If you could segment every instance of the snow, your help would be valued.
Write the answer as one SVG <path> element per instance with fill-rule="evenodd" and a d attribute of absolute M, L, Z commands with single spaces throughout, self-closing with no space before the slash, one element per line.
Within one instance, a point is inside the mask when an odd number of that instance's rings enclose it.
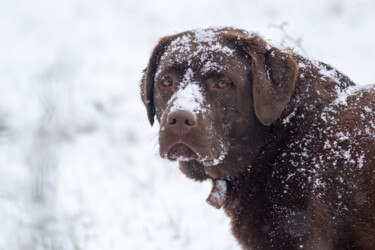
<path fill-rule="evenodd" d="M 347 101 L 348 97 L 355 95 L 357 93 L 362 90 L 368 90 L 374 88 L 375 88 L 375 85 L 373 84 L 364 84 L 366 85 L 360 84 L 362 85 L 351 86 L 341 92 L 339 92 L 338 96 L 334 102 L 331 104 L 335 106 L 342 105 L 347 106 Z M 371 108 L 367 107 L 365 107 L 365 110 L 372 110 Z"/>
<path fill-rule="evenodd" d="M 283 45 L 296 47 L 296 43 L 272 24 L 289 23 L 286 29 L 291 37 L 302 38 L 303 49 L 311 57 L 331 64 L 358 83 L 374 83 L 375 74 L 373 66 L 375 35 L 372 31 L 375 24 L 375 2 L 370 0 L 352 1 L 311 1 L 307 3 L 300 1 L 228 1 L 204 2 L 196 0 L 182 2 L 166 0 L 156 1 L 146 0 L 142 2 L 113 0 L 86 1 L 82 0 L 50 1 L 2 0 L 0 4 L 0 217 L 2 224 L 0 231 L 0 249 L 12 250 L 25 249 L 86 249 L 240 249 L 230 232 L 229 220 L 222 210 L 213 209 L 204 202 L 212 184 L 192 182 L 180 173 L 177 164 L 160 159 L 157 144 L 157 126 L 150 128 L 140 96 L 138 84 L 151 52 L 160 37 L 189 29 L 216 26 L 232 26 L 258 32 L 271 41 L 283 41 Z M 213 44 L 200 49 L 213 49 L 231 54 L 230 48 Z M 198 29 L 195 37 L 212 43 L 212 36 L 202 36 Z M 226 66 L 207 64 L 207 70 Z M 363 158 L 359 155 L 357 159 L 360 167 Z M 202 69 L 207 60 L 202 57 Z"/>
<path fill-rule="evenodd" d="M 193 64 L 193 59 L 200 55 L 200 64 L 202 74 L 206 74 L 213 71 L 220 72 L 227 69 L 226 65 L 213 60 L 213 53 L 220 53 L 223 55 L 231 56 L 234 52 L 234 50 L 224 45 L 216 39 L 217 34 L 215 34 L 213 30 L 207 29 L 195 29 L 192 35 L 188 34 L 179 37 L 172 41 L 162 56 L 160 60 L 165 62 L 158 68 L 157 74 L 161 72 L 172 64 L 176 62 L 180 64 L 186 63 L 189 67 Z M 172 53 L 175 57 L 171 58 L 170 57 Z"/>
<path fill-rule="evenodd" d="M 171 97 L 170 102 L 173 101 L 173 105 L 171 109 L 171 113 L 177 110 L 184 110 L 189 112 L 195 115 L 206 112 L 206 110 L 203 106 L 204 98 L 201 87 L 195 82 L 193 78 L 194 76 L 192 70 L 188 69 L 179 86 L 179 90 Z"/>
<path fill-rule="evenodd" d="M 228 151 L 225 146 L 226 145 L 220 144 L 222 151 L 220 153 L 219 157 L 213 160 L 212 164 L 211 165 L 211 166 L 215 166 L 223 162 L 223 161 L 228 153 L 227 151 Z M 236 160 L 240 161 L 241 160 L 240 158 L 242 157 L 240 157 Z M 204 161 L 203 164 L 207 166 L 207 165 Z"/>

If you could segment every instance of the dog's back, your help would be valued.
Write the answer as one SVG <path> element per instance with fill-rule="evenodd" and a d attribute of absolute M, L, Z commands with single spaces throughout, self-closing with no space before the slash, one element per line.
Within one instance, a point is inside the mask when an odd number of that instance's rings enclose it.
<path fill-rule="evenodd" d="M 322 136 L 314 135 L 324 141 L 318 142 L 323 145 L 322 152 L 316 152 L 316 167 L 314 175 L 314 181 L 311 198 L 309 204 L 309 224 L 316 238 L 314 242 L 332 242 L 332 247 L 336 249 L 375 249 L 375 126 L 375 87 L 352 87 L 340 94 L 334 102 L 325 108 L 321 115 L 322 122 L 318 131 Z"/>

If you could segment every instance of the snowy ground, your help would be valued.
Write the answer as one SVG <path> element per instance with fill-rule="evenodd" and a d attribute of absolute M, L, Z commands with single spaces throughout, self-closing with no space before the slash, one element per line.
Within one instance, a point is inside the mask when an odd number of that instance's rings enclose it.
<path fill-rule="evenodd" d="M 0 0 L 0 250 L 37 249 L 80 249 L 85 250 L 122 249 L 240 249 L 230 233 L 229 221 L 221 210 L 216 210 L 204 203 L 210 188 L 209 183 L 196 183 L 181 175 L 175 164 L 158 159 L 157 125 L 150 129 L 139 95 L 139 84 L 142 70 L 146 66 L 151 50 L 161 36 L 193 28 L 213 26 L 233 26 L 259 32 L 270 40 L 284 41 L 291 46 L 300 45 L 309 56 L 329 63 L 342 71 L 358 83 L 375 83 L 374 59 L 375 55 L 375 1 L 353 1 L 324 0 L 309 1 L 219 0 L 162 1 L 80 0 L 51 1 L 47 0 Z"/>

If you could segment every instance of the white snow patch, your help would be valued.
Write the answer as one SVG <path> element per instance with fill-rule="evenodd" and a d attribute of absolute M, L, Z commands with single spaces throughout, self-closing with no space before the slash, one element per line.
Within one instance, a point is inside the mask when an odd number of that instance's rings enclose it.
<path fill-rule="evenodd" d="M 208 29 L 197 29 L 192 31 L 192 34 L 187 34 L 177 38 L 170 44 L 160 59 L 166 63 L 161 65 L 158 68 L 157 74 L 161 72 L 164 67 L 169 67 L 177 63 L 178 64 L 186 63 L 188 66 L 192 66 L 194 60 L 199 56 L 201 71 L 202 74 L 206 74 L 210 72 L 221 72 L 228 69 L 227 65 L 217 61 L 214 57 L 214 53 L 220 53 L 224 56 L 233 56 L 235 50 L 230 48 L 222 43 L 217 39 L 218 35 L 214 30 Z M 174 55 L 173 60 L 166 59 L 173 54 Z"/>
<path fill-rule="evenodd" d="M 288 116 L 283 119 L 283 124 L 285 125 L 289 124 L 291 119 L 296 116 L 296 112 L 294 109 L 293 112 L 291 112 Z"/>
<path fill-rule="evenodd" d="M 336 134 L 338 138 L 336 138 L 340 141 L 350 140 L 349 136 L 344 134 L 343 132 L 340 132 L 336 133 Z"/>
<path fill-rule="evenodd" d="M 368 113 L 372 113 L 373 112 L 372 108 L 371 108 L 367 106 L 365 106 L 364 109 L 364 111 Z"/>
<path fill-rule="evenodd" d="M 300 68 L 305 68 L 306 66 L 306 64 L 302 62 L 300 62 L 298 63 Z"/>
<path fill-rule="evenodd" d="M 362 154 L 357 161 L 359 169 L 360 168 L 362 168 L 364 164 L 364 156 L 365 158 L 364 154 Z"/>
<path fill-rule="evenodd" d="M 342 105 L 347 106 L 347 98 L 353 95 L 362 90 L 370 89 L 375 88 L 375 85 L 371 85 L 359 85 L 351 86 L 344 90 L 345 91 L 340 91 L 337 97 L 332 104 L 335 105 Z M 369 110 L 368 108 L 367 110 Z"/>
<path fill-rule="evenodd" d="M 180 84 L 179 89 L 171 98 L 168 103 L 173 102 L 173 106 L 171 108 L 171 112 L 178 110 L 182 110 L 187 111 L 195 115 L 206 112 L 207 108 L 203 107 L 204 100 L 203 89 L 199 85 L 199 84 L 193 80 L 194 74 L 192 69 L 188 69 L 185 74 Z"/>
<path fill-rule="evenodd" d="M 173 105 L 171 109 L 171 113 L 177 110 L 182 110 L 190 112 L 195 115 L 205 112 L 207 110 L 203 106 L 204 99 L 201 88 L 198 84 L 194 83 L 190 83 L 183 87 L 172 96 L 171 101 L 173 101 Z"/>
<path fill-rule="evenodd" d="M 222 143 L 221 145 L 221 152 L 219 157 L 213 160 L 212 166 L 215 166 L 221 163 L 222 163 L 222 162 L 225 158 L 228 152 L 227 151 L 224 145 Z"/>

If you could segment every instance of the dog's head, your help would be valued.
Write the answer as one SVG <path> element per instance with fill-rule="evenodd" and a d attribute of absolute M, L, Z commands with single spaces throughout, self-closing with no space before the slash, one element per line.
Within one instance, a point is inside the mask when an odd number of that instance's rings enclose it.
<path fill-rule="evenodd" d="M 162 38 L 154 50 L 144 74 L 141 85 L 142 99 L 147 109 L 149 121 L 153 124 L 155 115 L 160 124 L 159 140 L 161 157 L 180 161 L 180 168 L 187 176 L 197 180 L 225 178 L 238 175 L 247 169 L 265 143 L 269 126 L 278 119 L 294 92 L 298 66 L 289 54 L 283 52 L 269 45 L 257 35 L 230 28 L 189 31 Z"/>

